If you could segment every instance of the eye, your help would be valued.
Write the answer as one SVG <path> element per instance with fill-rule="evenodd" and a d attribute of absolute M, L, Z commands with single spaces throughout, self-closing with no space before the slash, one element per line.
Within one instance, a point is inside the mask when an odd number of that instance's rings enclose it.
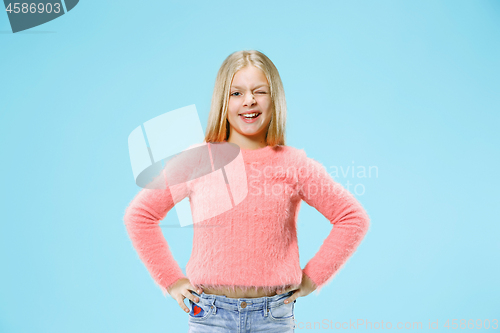
<path fill-rule="evenodd" d="M 235 92 L 230 95 L 232 96 L 237 96 L 233 94 L 239 94 L 239 92 Z"/>
<path fill-rule="evenodd" d="M 259 91 L 257 93 L 261 94 L 265 94 L 268 92 L 263 91 Z"/>

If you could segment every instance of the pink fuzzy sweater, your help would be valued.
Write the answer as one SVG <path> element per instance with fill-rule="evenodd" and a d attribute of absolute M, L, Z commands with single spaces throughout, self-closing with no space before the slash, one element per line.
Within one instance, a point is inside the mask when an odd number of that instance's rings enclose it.
<path fill-rule="evenodd" d="M 185 276 L 172 254 L 158 224 L 177 203 L 188 195 L 193 215 L 207 196 L 207 189 L 203 190 L 201 182 L 188 181 L 181 196 L 174 200 L 168 186 L 163 189 L 142 189 L 126 208 L 124 219 L 126 228 L 134 247 L 154 280 L 166 296 L 168 288 L 180 278 L 187 277 L 195 287 L 211 286 L 248 289 L 262 287 L 271 292 L 278 288 L 299 287 L 304 272 L 315 284 L 317 292 L 332 279 L 335 274 L 347 261 L 361 242 L 368 230 L 370 222 L 367 213 L 353 195 L 332 179 L 322 164 L 306 155 L 304 150 L 286 146 L 266 147 L 254 150 L 241 149 L 246 178 L 248 193 L 241 202 L 221 214 L 193 224 L 193 246 L 191 256 L 187 264 Z M 332 224 L 332 228 L 313 258 L 301 270 L 296 227 L 301 200 L 315 208 Z M 325 236 L 319 235 L 317 242 Z"/>

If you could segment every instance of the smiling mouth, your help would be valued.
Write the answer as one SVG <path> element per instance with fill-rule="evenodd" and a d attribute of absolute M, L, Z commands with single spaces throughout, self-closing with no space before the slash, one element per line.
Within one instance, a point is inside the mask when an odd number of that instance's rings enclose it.
<path fill-rule="evenodd" d="M 261 113 L 257 112 L 253 113 L 241 114 L 239 116 L 243 117 L 245 119 L 254 119 L 260 116 Z"/>

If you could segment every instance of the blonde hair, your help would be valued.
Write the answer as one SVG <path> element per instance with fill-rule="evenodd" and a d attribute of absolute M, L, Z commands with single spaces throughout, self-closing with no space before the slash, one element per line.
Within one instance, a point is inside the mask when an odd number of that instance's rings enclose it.
<path fill-rule="evenodd" d="M 272 116 L 266 135 L 266 139 L 267 145 L 273 146 L 278 145 L 285 145 L 286 111 L 286 103 L 283 85 L 278 71 L 274 64 L 267 56 L 260 52 L 255 50 L 243 50 L 234 52 L 227 57 L 222 64 L 217 74 L 206 131 L 205 142 L 221 142 L 229 138 L 230 125 L 227 119 L 229 97 L 231 83 L 236 72 L 245 67 L 251 65 L 262 70 L 266 77 L 270 87 Z"/>

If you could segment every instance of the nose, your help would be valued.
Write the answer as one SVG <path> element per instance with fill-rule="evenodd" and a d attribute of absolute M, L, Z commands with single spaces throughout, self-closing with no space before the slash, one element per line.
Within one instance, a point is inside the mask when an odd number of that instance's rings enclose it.
<path fill-rule="evenodd" d="M 255 99 L 253 94 L 251 93 L 250 93 L 246 95 L 244 103 L 245 106 L 251 105 L 255 104 Z"/>

